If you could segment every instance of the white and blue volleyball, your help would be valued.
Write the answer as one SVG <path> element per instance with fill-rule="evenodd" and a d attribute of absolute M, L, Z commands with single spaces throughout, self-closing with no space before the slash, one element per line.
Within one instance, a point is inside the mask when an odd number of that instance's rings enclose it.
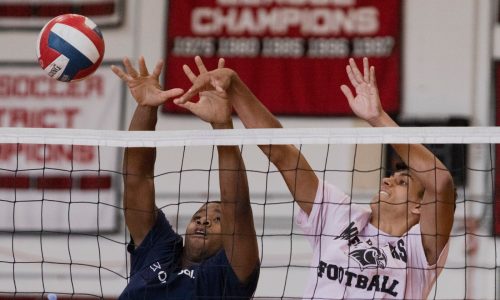
<path fill-rule="evenodd" d="M 81 80 L 87 77 L 97 70 L 103 59 L 105 46 L 102 34 L 97 25 L 90 19 L 84 16 L 76 14 L 65 14 L 54 18 L 47 23 L 42 29 L 38 37 L 37 46 L 37 55 L 40 66 L 46 71 L 49 76 L 60 81 L 67 82 Z"/>

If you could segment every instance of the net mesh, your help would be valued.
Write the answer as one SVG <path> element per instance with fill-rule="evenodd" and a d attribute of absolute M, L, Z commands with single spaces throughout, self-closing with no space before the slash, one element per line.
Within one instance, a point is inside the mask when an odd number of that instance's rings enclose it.
<path fill-rule="evenodd" d="M 491 299 L 500 297 L 500 244 L 498 237 L 499 216 L 495 214 L 499 206 L 496 195 L 495 151 L 500 140 L 500 128 L 427 128 L 252 129 L 248 130 L 128 132 L 84 130 L 1 128 L 0 137 L 0 298 L 33 299 L 47 298 L 50 293 L 58 295 L 58 299 L 73 298 L 116 298 L 129 281 L 130 261 L 125 247 L 129 239 L 123 218 L 121 160 L 124 147 L 157 147 L 157 160 L 155 169 L 156 201 L 176 231 L 182 235 L 191 216 L 201 204 L 219 197 L 216 145 L 239 145 L 246 164 L 261 263 L 261 273 L 255 297 L 260 299 L 301 298 L 311 267 L 311 248 L 306 238 L 294 221 L 298 208 L 277 170 L 258 149 L 257 144 L 295 144 L 306 157 L 320 179 L 334 183 L 352 197 L 352 203 L 368 204 L 383 177 L 394 168 L 389 143 L 423 143 L 436 153 L 451 171 L 457 184 L 458 197 L 454 225 L 450 240 L 450 253 L 444 270 L 429 295 L 430 299 Z M 451 161 L 451 153 L 459 154 Z"/>

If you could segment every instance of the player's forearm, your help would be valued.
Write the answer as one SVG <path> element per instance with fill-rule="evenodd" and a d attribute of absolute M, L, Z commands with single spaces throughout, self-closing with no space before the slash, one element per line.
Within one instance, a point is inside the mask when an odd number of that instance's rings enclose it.
<path fill-rule="evenodd" d="M 250 208 L 249 199 L 248 185 L 245 166 L 238 146 L 218 146 L 219 164 L 219 175 L 221 195 L 221 200 L 223 204 L 235 205 L 236 212 L 240 210 L 245 211 Z"/>
<path fill-rule="evenodd" d="M 125 222 L 136 245 L 140 244 L 147 233 L 152 227 L 156 219 L 154 188 L 154 168 L 156 153 L 156 148 L 139 148 L 133 147 L 125 149 L 123 163 L 124 196 Z M 129 127 L 129 131 L 151 130 L 155 129 L 157 117 L 157 108 L 142 106 L 138 106 L 135 111 Z"/>
<path fill-rule="evenodd" d="M 237 74 L 234 74 L 231 86 L 229 90 L 233 105 L 234 108 L 240 119 L 246 128 L 282 128 L 283 126 L 279 121 L 257 98 L 246 85 L 238 76 Z M 259 145 L 259 147 L 270 160 L 272 163 L 278 163 L 280 158 L 284 156 L 284 152 L 289 148 L 283 145 L 273 145 L 272 147 L 268 145 Z"/>
<path fill-rule="evenodd" d="M 156 153 L 156 148 L 127 148 L 125 151 L 123 165 L 124 163 L 124 171 L 129 174 L 153 176 Z M 157 119 L 157 107 L 143 106 L 137 106 L 129 126 L 129 131 L 150 131 L 155 130 Z"/>
<path fill-rule="evenodd" d="M 250 202 L 246 172 L 245 167 L 240 150 L 237 146 L 218 146 L 219 162 L 220 189 L 221 193 L 222 227 L 223 243 L 225 251 L 232 268 L 241 283 L 246 283 L 258 264 L 258 249 L 252 211 Z"/>
<path fill-rule="evenodd" d="M 282 128 L 281 123 L 272 114 L 257 98 L 246 85 L 238 76 L 237 74 L 234 74 L 231 86 L 228 91 L 233 103 L 234 108 L 246 128 Z"/>
<path fill-rule="evenodd" d="M 259 147 L 268 158 L 278 169 L 281 173 L 290 191 L 301 207 L 305 212 L 310 213 L 314 199 L 318 183 L 316 176 L 300 151 L 293 145 L 259 145 Z M 282 124 L 278 120 L 257 98 L 241 80 L 235 75 L 232 81 L 231 98 L 233 102 L 233 107 L 246 128 L 282 128 Z"/>
<path fill-rule="evenodd" d="M 436 190 L 440 188 L 448 189 L 446 187 L 451 179 L 451 175 L 446 167 L 431 151 L 421 144 L 392 144 L 393 148 L 405 164 L 409 167 L 411 172 L 419 179 L 427 190 Z M 387 113 L 383 112 L 381 116 L 368 123 L 375 127 L 400 127 Z"/>
<path fill-rule="evenodd" d="M 151 184 L 148 182 L 153 180 L 156 155 L 156 148 L 150 147 L 146 148 L 130 147 L 125 149 L 123 160 L 123 170 L 124 174 L 123 178 L 126 189 L 132 189 L 135 191 L 139 188 Z M 137 106 L 129 126 L 129 131 L 138 131 L 155 130 L 157 119 L 157 107 L 141 106 Z M 136 199 L 132 199 L 132 201 L 136 201 Z M 131 201 L 125 201 L 126 203 Z"/>
<path fill-rule="evenodd" d="M 249 202 L 248 184 L 244 162 L 241 156 L 240 150 L 238 146 L 229 146 L 221 145 L 217 147 L 219 159 L 219 174 L 221 197 L 222 204 L 236 205 L 236 209 L 245 209 L 250 207 Z M 233 129 L 233 125 L 232 121 L 224 123 L 218 124 L 211 123 L 213 129 Z"/>
<path fill-rule="evenodd" d="M 156 125 L 157 121 L 157 115 L 158 107 L 148 106 L 142 106 L 138 105 L 135 111 L 129 126 L 129 131 L 150 131 L 155 130 Z"/>

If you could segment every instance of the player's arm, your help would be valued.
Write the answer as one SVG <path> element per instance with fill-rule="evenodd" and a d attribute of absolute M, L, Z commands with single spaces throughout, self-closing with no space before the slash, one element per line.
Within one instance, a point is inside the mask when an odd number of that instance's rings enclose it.
<path fill-rule="evenodd" d="M 303 211 L 310 215 L 312 209 L 318 186 L 318 178 L 305 158 L 298 148 L 293 145 L 258 145 L 262 151 L 277 168 L 283 177 L 287 186 L 293 197 Z M 282 124 L 278 120 L 257 98 L 239 77 L 235 72 L 233 76 L 231 92 L 233 100 L 233 107 L 246 128 L 283 128 Z"/>
<path fill-rule="evenodd" d="M 407 145 L 403 144 L 393 144 L 393 148 L 410 170 L 410 175 L 422 183 L 425 190 L 420 208 L 420 223 L 422 234 L 422 240 L 428 263 L 434 264 L 448 241 L 453 223 L 455 199 L 455 194 L 452 176 L 443 163 L 430 151 L 422 145 L 418 144 Z M 354 113 L 374 127 L 398 127 L 397 123 L 382 109 L 377 86 L 374 67 L 369 67 L 368 58 L 363 59 L 363 74 L 358 68 L 353 59 L 351 59 L 346 69 L 350 81 L 356 92 L 355 97 L 348 86 L 344 85 L 340 88 L 345 95 Z"/>
<path fill-rule="evenodd" d="M 258 248 L 250 201 L 246 171 L 240 150 L 237 146 L 218 146 L 219 174 L 222 216 L 221 220 L 224 250 L 231 265 L 240 282 L 246 282 L 255 270 L 259 263 Z M 227 94 L 224 90 L 212 90 L 199 93 L 200 98 L 198 102 L 187 102 L 179 105 L 191 111 L 201 119 L 211 124 L 214 129 L 233 129 L 232 115 L 232 107 Z M 207 70 L 199 57 L 195 59 L 200 75 L 206 74 Z M 196 81 L 197 77 L 188 66 L 184 66 L 184 71 L 192 82 Z M 222 69 L 225 61 L 221 58 L 217 69 Z"/>
<path fill-rule="evenodd" d="M 180 98 L 175 100 L 176 103 L 185 103 L 200 91 L 217 89 L 226 91 L 231 101 L 236 112 L 246 128 L 282 128 L 281 124 L 278 120 L 256 97 L 246 85 L 232 69 L 223 68 L 222 69 L 214 70 L 200 76 L 193 82 L 193 86 Z M 315 197 L 318 185 L 318 179 L 314 172 L 304 157 L 296 147 L 292 145 L 258 145 L 263 152 L 281 173 L 291 193 L 298 204 L 308 215 L 311 212 Z"/>
<path fill-rule="evenodd" d="M 222 223 L 223 244 L 228 259 L 235 273 L 241 282 L 247 282 L 259 264 L 258 246 L 257 242 L 252 210 L 250 202 L 246 171 L 240 150 L 237 146 L 218 146 L 219 166 L 219 176 L 221 195 Z M 214 129 L 233 129 L 232 123 L 212 125 Z"/>
<path fill-rule="evenodd" d="M 154 168 L 156 156 L 156 148 L 126 148 L 124 153 L 123 164 L 124 198 L 125 221 L 136 246 L 139 245 L 155 223 L 156 217 L 154 178 Z M 135 69 L 127 58 L 123 59 L 126 72 L 116 66 L 112 66 L 113 72 L 123 80 L 125 81 L 138 104 L 129 126 L 129 131 L 144 131 L 155 130 L 157 119 L 157 112 L 158 108 L 155 106 L 145 106 L 140 104 L 147 98 L 161 99 L 165 100 L 180 94 L 184 91 L 178 89 L 163 91 L 161 90 L 158 79 L 163 65 L 160 61 L 156 66 L 154 72 L 150 75 L 146 67 L 144 58 L 139 58 L 139 72 Z"/>

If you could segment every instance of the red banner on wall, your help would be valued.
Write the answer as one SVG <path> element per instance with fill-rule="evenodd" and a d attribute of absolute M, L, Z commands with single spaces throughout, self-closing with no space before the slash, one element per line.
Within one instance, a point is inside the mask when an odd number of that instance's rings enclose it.
<path fill-rule="evenodd" d="M 340 89 L 340 85 L 349 82 L 344 70 L 349 57 L 361 58 L 367 56 L 376 68 L 380 92 L 384 108 L 390 113 L 398 113 L 400 105 L 400 32 L 401 0 L 186 0 L 169 1 L 167 48 L 167 70 L 165 81 L 167 88 L 180 87 L 185 88 L 191 85 L 181 70 L 184 63 L 193 66 L 193 56 L 200 55 L 209 67 L 215 67 L 218 57 L 225 57 L 227 67 L 234 69 L 258 97 L 273 113 L 293 115 L 348 115 L 352 113 Z M 167 104 L 166 111 L 180 111 L 174 104 Z"/>

